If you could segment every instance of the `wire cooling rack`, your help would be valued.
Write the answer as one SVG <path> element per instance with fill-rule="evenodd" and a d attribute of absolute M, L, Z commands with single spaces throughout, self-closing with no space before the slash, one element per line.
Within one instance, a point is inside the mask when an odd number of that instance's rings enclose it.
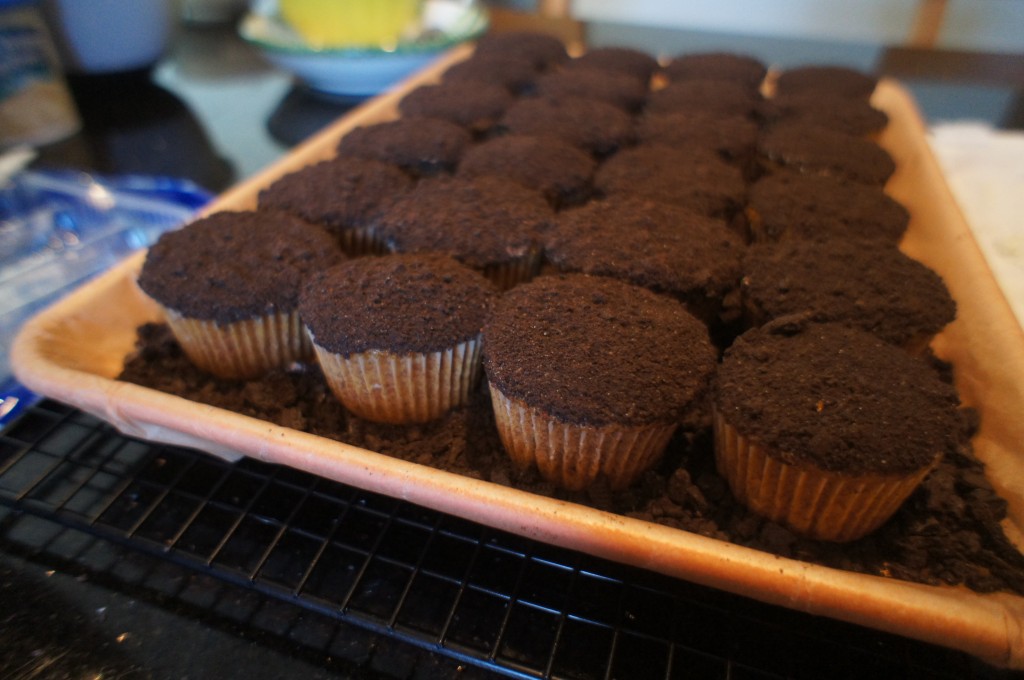
<path fill-rule="evenodd" d="M 105 587 L 144 598 L 208 625 L 241 633 L 332 671 L 386 678 L 498 677 L 587 679 L 620 678 L 705 678 L 727 680 L 762 678 L 1016 678 L 959 652 L 763 603 L 511 535 L 438 512 L 289 469 L 246 459 L 233 464 L 197 451 L 126 438 L 98 419 L 48 399 L 27 410 L 0 434 L 0 552 L 83 575 Z"/>

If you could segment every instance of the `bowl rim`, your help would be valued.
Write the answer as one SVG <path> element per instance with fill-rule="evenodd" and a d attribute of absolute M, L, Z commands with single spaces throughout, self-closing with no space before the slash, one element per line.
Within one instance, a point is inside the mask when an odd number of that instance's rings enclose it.
<path fill-rule="evenodd" d="M 438 52 L 478 37 L 489 28 L 489 14 L 486 8 L 476 2 L 467 3 L 463 12 L 456 21 L 451 22 L 454 28 L 429 29 L 410 39 L 401 40 L 392 48 L 370 46 L 330 47 L 320 48 L 308 45 L 284 23 L 275 8 L 261 8 L 259 3 L 254 3 L 253 7 L 240 21 L 238 31 L 243 40 L 266 51 L 293 56 L 321 56 L 345 58 L 361 58 L 383 56 L 413 55 Z"/>

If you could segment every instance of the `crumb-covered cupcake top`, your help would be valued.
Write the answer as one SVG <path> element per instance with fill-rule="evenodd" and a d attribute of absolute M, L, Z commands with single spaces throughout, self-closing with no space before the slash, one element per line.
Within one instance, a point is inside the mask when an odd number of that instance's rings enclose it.
<path fill-rule="evenodd" d="M 568 60 L 569 55 L 564 43 L 556 36 L 540 32 L 525 30 L 507 31 L 490 33 L 478 39 L 475 51 L 476 56 L 506 56 L 511 55 L 528 58 L 537 70 L 542 70 L 550 68 Z"/>
<path fill-rule="evenodd" d="M 878 239 L 891 244 L 899 243 L 911 219 L 908 210 L 879 187 L 848 182 L 833 177 L 782 170 L 764 176 L 752 185 L 749 192 L 747 211 L 753 240 L 777 241 L 792 237 L 828 240 L 839 238 L 850 239 Z"/>
<path fill-rule="evenodd" d="M 663 113 L 650 112 L 638 118 L 636 134 L 638 145 L 658 144 L 676 147 L 702 147 L 716 151 L 731 162 L 750 162 L 756 148 L 760 127 L 756 121 L 746 116 L 736 115 L 722 115 L 699 111 L 678 111 Z"/>
<path fill-rule="evenodd" d="M 497 291 L 481 274 L 444 255 L 436 254 L 419 254 L 358 258 L 345 261 L 311 278 L 303 290 L 298 311 L 314 343 L 327 350 L 345 356 L 375 350 L 397 353 L 420 353 L 441 351 L 478 336 Z"/>
<path fill-rule="evenodd" d="M 258 204 L 261 209 L 276 209 L 291 213 L 316 224 L 322 225 L 335 234 L 367 225 L 389 201 L 411 189 L 414 181 L 397 166 L 377 160 L 360 158 L 324 160 L 281 176 L 258 193 Z"/>
<path fill-rule="evenodd" d="M 612 104 L 576 96 L 554 97 L 534 97 L 522 98 L 510 107 L 497 125 L 498 129 L 517 135 L 546 136 L 558 138 L 598 156 L 605 156 L 631 143 L 634 139 L 633 120 L 629 114 Z"/>
<path fill-rule="evenodd" d="M 445 120 L 430 118 L 401 118 L 394 120 L 357 127 L 343 136 L 337 146 L 337 157 L 370 158 L 394 164 L 418 176 L 430 175 L 453 170 L 462 154 L 472 141 L 470 132 L 458 124 Z"/>
<path fill-rule="evenodd" d="M 591 49 L 563 64 L 563 68 L 570 70 L 581 69 L 594 69 L 609 73 L 626 74 L 646 86 L 654 74 L 660 70 L 660 64 L 654 56 L 647 52 L 632 48 L 620 46 L 606 46 Z"/>
<path fill-rule="evenodd" d="M 764 101 L 758 92 L 740 83 L 727 80 L 712 80 L 686 79 L 671 82 L 665 87 L 651 92 L 646 106 L 646 111 L 658 113 L 701 111 L 718 115 L 736 115 L 754 117 Z"/>
<path fill-rule="evenodd" d="M 516 260 L 540 249 L 541 234 L 548 228 L 554 216 L 553 211 L 539 192 L 495 176 L 482 176 L 475 178 L 445 177 L 421 181 L 413 191 L 394 202 L 375 224 L 375 234 L 392 252 L 443 252 L 472 267 L 479 269 Z"/>
<path fill-rule="evenodd" d="M 719 300 L 738 285 L 740 277 L 740 258 L 744 248 L 741 238 L 721 220 L 701 215 L 674 205 L 622 196 L 597 201 L 560 213 L 553 229 L 546 240 L 546 251 L 549 261 L 559 269 L 618 278 L 660 292 L 670 293 L 684 300 L 695 297 Z"/>
<path fill-rule="evenodd" d="M 622 194 L 675 204 L 706 215 L 730 219 L 743 207 L 746 194 L 746 183 L 740 168 L 727 162 L 715 151 L 699 147 L 675 147 L 658 143 L 648 143 L 621 151 L 601 165 L 595 175 L 594 185 L 597 192 L 605 196 Z"/>
<path fill-rule="evenodd" d="M 727 350 L 716 377 L 712 397 L 716 411 L 741 434 L 772 449 L 784 462 L 794 465 L 809 464 L 828 471 L 858 473 L 904 473 L 924 468 L 955 444 L 960 429 L 957 394 L 952 386 L 942 381 L 928 364 L 866 332 L 833 324 L 817 324 L 798 317 L 786 317 L 744 334 Z"/>
<path fill-rule="evenodd" d="M 726 52 L 699 52 L 676 55 L 662 70 L 668 81 L 701 80 L 725 80 L 734 82 L 756 91 L 761 85 L 767 73 L 767 67 L 762 61 L 750 55 Z"/>
<path fill-rule="evenodd" d="M 760 244 L 750 248 L 744 258 L 743 295 L 744 305 L 753 322 L 758 324 L 795 313 L 809 313 L 816 321 L 832 321 L 856 326 L 900 347 L 921 338 L 930 339 L 955 318 L 956 306 L 941 278 L 928 267 L 910 258 L 891 245 L 878 242 L 858 242 L 837 240 L 825 243 L 791 240 L 780 244 Z"/>
<path fill-rule="evenodd" d="M 877 84 L 877 77 L 853 68 L 836 65 L 823 64 L 799 66 L 787 69 L 778 75 L 775 81 L 776 94 L 785 95 L 802 93 L 811 94 L 826 94 L 865 99 L 871 96 Z"/>
<path fill-rule="evenodd" d="M 595 100 L 609 104 L 628 112 L 634 112 L 642 106 L 647 96 L 647 86 L 635 78 L 623 73 L 592 68 L 577 67 L 572 69 L 562 69 L 545 73 L 538 78 L 535 84 L 536 95 L 557 100 L 572 97 Z"/>
<path fill-rule="evenodd" d="M 323 229 L 281 211 L 220 211 L 196 220 L 177 230 L 164 233 L 148 251 L 138 282 L 143 291 L 162 305 L 188 317 L 226 324 L 276 313 L 289 313 L 297 308 L 301 286 L 308 276 L 341 260 L 343 256 L 335 240 Z"/>
<path fill-rule="evenodd" d="M 848 134 L 822 127 L 808 126 L 798 121 L 783 121 L 768 127 L 760 139 L 759 150 L 764 157 L 777 165 L 808 174 L 819 174 L 876 186 L 884 186 L 896 169 L 895 161 L 882 147 L 862 137 Z"/>
<path fill-rule="evenodd" d="M 702 394 L 715 367 L 716 355 L 705 326 L 672 299 L 614 279 L 577 274 L 542 276 L 503 294 L 484 329 L 484 364 L 490 384 L 505 395 L 567 422 L 598 425 L 613 423 L 642 424 L 674 421 L 697 395 Z"/>
<path fill-rule="evenodd" d="M 885 112 L 874 107 L 866 100 L 825 93 L 801 93 L 789 95 L 780 95 L 765 101 L 761 108 L 762 116 L 768 125 L 781 121 L 793 121 L 800 125 L 824 127 L 836 131 L 858 136 L 870 136 L 879 133 L 887 126 L 889 118 Z"/>
<path fill-rule="evenodd" d="M 580 203 L 589 198 L 593 176 L 597 163 L 590 155 L 565 141 L 553 138 L 536 137 L 527 135 L 504 135 L 476 145 L 466 152 L 455 175 L 465 177 L 496 176 L 541 192 L 551 205 L 557 208 Z"/>
<path fill-rule="evenodd" d="M 483 133 L 490 129 L 514 100 L 513 95 L 502 85 L 491 82 L 452 81 L 445 83 L 427 84 L 417 87 L 403 97 L 397 104 L 401 115 L 408 117 L 433 118 L 449 121 L 466 128 L 474 133 Z"/>
<path fill-rule="evenodd" d="M 450 66 L 441 76 L 441 81 L 446 84 L 459 83 L 477 84 L 484 83 L 499 85 L 514 95 L 522 94 L 532 89 L 535 80 L 539 73 L 533 61 L 527 56 L 514 53 L 489 55 L 475 52 L 471 56 Z"/>

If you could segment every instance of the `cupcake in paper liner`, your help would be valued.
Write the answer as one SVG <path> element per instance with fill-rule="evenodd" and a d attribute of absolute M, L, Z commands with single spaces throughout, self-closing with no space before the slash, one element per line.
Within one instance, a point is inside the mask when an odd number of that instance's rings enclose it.
<path fill-rule="evenodd" d="M 298 301 L 302 285 L 310 275 L 344 258 L 334 239 L 323 229 L 280 211 L 262 210 L 258 211 L 223 211 L 195 220 L 180 229 L 163 234 L 149 250 L 137 282 L 142 290 L 163 308 L 168 324 L 185 353 L 196 366 L 221 378 L 251 379 L 275 368 L 283 368 L 312 356 L 311 346 L 304 333 L 298 314 Z"/>
<path fill-rule="evenodd" d="M 440 253 L 362 258 L 345 261 L 312 278 L 301 295 L 300 314 L 330 389 L 348 410 L 366 420 L 397 424 L 429 422 L 466 403 L 480 375 L 480 335 L 483 324 L 497 291 L 483 275 Z"/>
<path fill-rule="evenodd" d="M 744 256 L 741 295 L 743 311 L 748 327 L 760 325 L 773 319 L 808 312 L 816 321 L 841 323 L 862 329 L 917 356 L 924 356 L 933 338 L 956 318 L 956 305 L 943 280 L 936 272 L 886 243 L 875 241 L 789 239 L 780 243 L 758 243 L 748 248 Z"/>
<path fill-rule="evenodd" d="M 716 362 L 716 352 L 708 337 L 708 329 L 676 300 L 615 279 L 578 274 L 541 276 L 502 295 L 484 330 L 484 364 L 499 434 L 507 452 L 520 469 L 534 467 L 547 479 L 567 489 L 583 489 L 603 477 L 612 488 L 625 488 L 658 462 L 681 418 L 703 398 Z"/>
<path fill-rule="evenodd" d="M 758 514 L 785 525 L 805 537 L 839 542 L 854 540 L 875 530 L 890 518 L 948 450 L 957 446 L 960 429 L 956 389 L 941 380 L 928 364 L 866 332 L 836 324 L 814 324 L 801 315 L 779 319 L 742 335 L 725 353 L 712 390 L 716 465 L 737 499 Z"/>
<path fill-rule="evenodd" d="M 336 237 L 343 251 L 352 257 L 384 253 L 384 247 L 373 233 L 372 222 L 391 201 L 409 191 L 414 185 L 413 179 L 398 167 L 380 160 L 360 158 L 331 158 L 295 170 L 279 177 L 258 193 L 258 208 L 284 211 L 322 227 Z"/>
<path fill-rule="evenodd" d="M 420 181 L 412 191 L 396 200 L 375 222 L 375 232 L 390 252 L 398 253 L 444 253 L 482 273 L 503 291 L 529 280 L 539 272 L 542 262 L 541 236 L 554 219 L 554 212 L 540 193 L 502 178 L 487 176 L 475 178 L 443 177 Z"/>

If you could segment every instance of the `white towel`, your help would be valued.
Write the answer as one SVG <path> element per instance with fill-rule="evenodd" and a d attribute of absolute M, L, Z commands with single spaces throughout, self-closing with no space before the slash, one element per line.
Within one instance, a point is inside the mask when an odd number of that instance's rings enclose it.
<path fill-rule="evenodd" d="M 999 130 L 982 123 L 965 121 L 935 124 L 929 131 L 929 141 L 951 189 L 1019 323 L 1024 327 L 1024 132 Z"/>

